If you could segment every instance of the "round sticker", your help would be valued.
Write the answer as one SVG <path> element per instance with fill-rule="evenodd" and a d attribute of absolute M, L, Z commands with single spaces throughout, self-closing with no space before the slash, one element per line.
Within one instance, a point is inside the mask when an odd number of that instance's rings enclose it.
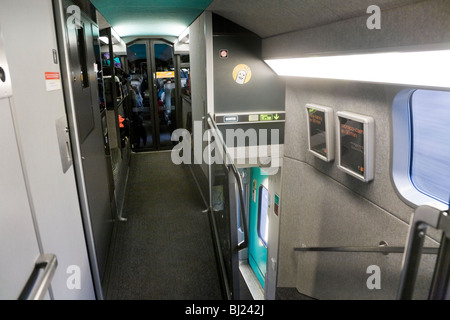
<path fill-rule="evenodd" d="M 249 82 L 251 78 L 252 75 L 250 67 L 244 64 L 240 64 L 236 66 L 233 71 L 233 78 L 237 84 L 245 84 Z"/>
<path fill-rule="evenodd" d="M 228 58 L 228 50 L 224 49 L 223 49 L 221 50 L 220 51 L 220 57 L 225 59 Z"/>

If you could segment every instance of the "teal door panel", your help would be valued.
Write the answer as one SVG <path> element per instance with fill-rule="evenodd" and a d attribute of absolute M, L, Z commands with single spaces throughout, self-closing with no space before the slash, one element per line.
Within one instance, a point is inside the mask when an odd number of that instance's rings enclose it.
<path fill-rule="evenodd" d="M 268 221 L 267 217 L 268 209 L 268 176 L 263 173 L 260 168 L 251 168 L 251 186 L 249 212 L 249 263 L 261 284 L 264 289 L 264 285 L 267 267 L 267 239 Z"/>

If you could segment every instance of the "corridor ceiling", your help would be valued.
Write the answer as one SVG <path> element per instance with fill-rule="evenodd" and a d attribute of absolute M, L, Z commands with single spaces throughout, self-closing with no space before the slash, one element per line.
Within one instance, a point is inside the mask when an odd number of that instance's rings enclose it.
<path fill-rule="evenodd" d="M 114 0 L 91 0 L 91 2 L 107 21 L 121 37 L 136 36 L 179 36 L 208 6 L 212 0 Z"/>
<path fill-rule="evenodd" d="M 338 21 L 366 15 L 366 11 L 369 6 L 374 4 L 374 0 L 125 0 L 91 0 L 92 3 L 121 37 L 133 36 L 137 37 L 144 36 L 178 36 L 206 9 L 232 21 L 265 38 L 289 32 L 325 25 Z M 377 0 L 376 3 L 383 11 L 419 2 L 424 0 Z"/>

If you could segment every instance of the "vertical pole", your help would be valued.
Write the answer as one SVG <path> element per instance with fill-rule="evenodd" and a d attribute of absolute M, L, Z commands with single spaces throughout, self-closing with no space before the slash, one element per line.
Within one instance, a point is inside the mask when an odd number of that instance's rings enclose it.
<path fill-rule="evenodd" d="M 449 293 L 450 267 L 450 240 L 448 237 L 448 233 L 444 232 L 442 238 L 435 269 L 429 295 L 429 300 L 445 300 L 450 298 L 446 295 Z"/>

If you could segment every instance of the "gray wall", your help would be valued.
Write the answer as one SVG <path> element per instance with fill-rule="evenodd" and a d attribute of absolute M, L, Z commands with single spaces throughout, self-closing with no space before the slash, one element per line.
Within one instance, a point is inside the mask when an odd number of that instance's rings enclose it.
<path fill-rule="evenodd" d="M 282 176 L 282 187 L 278 287 L 295 287 L 302 293 L 321 299 L 394 299 L 397 291 L 402 259 L 402 254 L 390 254 L 386 256 L 378 254 L 340 253 L 294 253 L 293 248 L 304 246 L 377 246 L 382 239 L 392 246 L 404 246 L 408 230 L 408 223 L 414 209 L 405 204 L 397 194 L 391 180 L 391 108 L 393 97 L 404 87 L 343 81 L 286 78 L 286 109 L 287 115 Z M 366 27 L 366 18 L 356 18 L 321 27 L 274 37 L 263 41 L 263 56 L 269 58 L 288 56 L 299 56 L 310 53 L 362 50 L 376 48 L 435 44 L 449 39 L 448 20 L 450 5 L 447 1 L 425 1 L 420 3 L 391 10 L 382 13 L 382 29 L 369 31 Z M 374 181 L 366 184 L 339 171 L 334 162 L 326 163 L 316 158 L 307 151 L 306 115 L 304 109 L 307 102 L 332 107 L 336 111 L 350 111 L 372 116 L 375 120 L 375 148 L 376 152 Z M 431 274 L 434 257 L 425 255 L 418 282 L 417 298 L 423 298 Z M 365 284 L 369 276 L 365 271 L 369 265 L 378 265 L 381 269 L 381 290 L 369 290 Z M 433 240 L 426 245 L 437 245 Z"/>
<path fill-rule="evenodd" d="M 262 112 L 285 112 L 285 91 L 284 82 L 261 60 L 261 49 L 262 41 L 260 37 L 226 19 L 213 14 L 213 50 L 214 72 L 214 114 L 223 114 Z M 284 143 L 284 123 L 279 123 L 256 123 L 232 125 L 225 125 L 220 127 L 225 138 L 227 129 L 235 130 L 240 129 L 246 131 L 252 128 L 256 130 L 268 130 L 267 145 L 272 143 L 271 130 L 278 130 L 280 144 Z M 240 64 L 246 64 L 251 69 L 251 80 L 244 84 L 237 84 L 233 77 L 233 69 Z M 219 54 L 222 49 L 228 50 L 228 58 L 222 58 Z M 229 147 L 235 146 L 242 147 L 235 141 L 226 141 Z"/>
<path fill-rule="evenodd" d="M 194 137 L 197 135 L 203 135 L 203 130 L 207 128 L 205 120 L 203 123 L 202 132 L 197 132 L 197 128 L 194 121 L 201 121 L 208 111 L 213 108 L 213 103 L 209 102 L 213 99 L 210 92 L 212 90 L 211 86 L 212 76 L 208 73 L 212 71 L 212 63 L 209 59 L 209 54 L 208 50 L 212 45 L 212 18 L 210 12 L 204 12 L 189 26 L 190 40 L 190 60 L 192 116 Z M 198 143 L 194 140 L 194 148 L 198 148 L 203 151 L 207 143 Z M 201 166 L 206 177 L 208 177 L 208 166 L 203 164 Z M 194 152 L 195 161 L 198 163 L 203 163 L 202 159 L 196 156 L 196 152 Z"/>
<path fill-rule="evenodd" d="M 65 173 L 62 169 L 55 121 L 66 116 L 64 99 L 62 90 L 46 91 L 44 72 L 60 72 L 60 65 L 54 63 L 52 49 L 57 49 L 57 45 L 52 5 L 51 0 L 39 1 L 30 1 L 26 0 L 10 1 L 0 0 L 0 7 L 9 9 L 0 11 L 0 18 L 6 51 L 9 64 L 14 95 L 12 99 L 13 109 L 20 144 L 23 151 L 23 166 L 31 198 L 31 203 L 40 233 L 43 253 L 52 253 L 57 256 L 58 266 L 52 282 L 54 299 L 95 299 L 91 273 L 77 193 L 77 188 L 73 166 Z M 66 285 L 69 275 L 66 270 L 73 265 L 79 266 L 81 271 L 81 289 L 70 290 Z M 15 183 L 9 185 L 12 191 L 16 188 Z M 10 245 L 14 244 L 14 239 L 10 239 Z M 10 228 L 15 228 L 13 224 L 8 224 Z"/>
<path fill-rule="evenodd" d="M 320 299 L 395 298 L 401 266 L 402 254 L 393 254 L 386 256 L 374 254 L 340 253 L 294 253 L 293 248 L 304 246 L 308 247 L 325 246 L 377 246 L 380 241 L 385 241 L 391 246 L 405 246 L 408 229 L 408 222 L 413 210 L 400 199 L 395 190 L 390 178 L 391 132 L 391 122 L 390 118 L 392 97 L 385 86 L 334 81 L 325 81 L 298 80 L 289 82 L 287 89 L 287 111 L 289 115 L 286 130 L 285 156 L 283 160 L 282 211 L 281 217 L 279 271 L 278 286 L 296 287 L 303 293 Z M 375 180 L 366 184 L 338 170 L 334 162 L 326 163 L 307 152 L 307 143 L 306 116 L 303 105 L 310 102 L 332 107 L 337 111 L 347 110 L 372 116 L 375 120 L 376 128 L 375 133 L 376 139 Z M 367 290 L 366 281 L 369 276 L 365 271 L 369 265 L 378 265 L 381 269 L 382 290 Z M 426 277 L 422 281 L 425 287 Z"/>
<path fill-rule="evenodd" d="M 450 38 L 450 3 L 446 0 L 428 0 L 390 10 L 381 12 L 381 30 L 370 30 L 365 26 L 369 16 L 345 20 L 320 27 L 290 33 L 265 39 L 263 43 L 263 58 L 298 57 L 302 55 L 313 53 L 341 51 L 355 51 L 380 48 L 448 43 Z"/>
<path fill-rule="evenodd" d="M 251 112 L 284 111 L 284 83 L 277 76 L 261 59 L 261 40 L 258 36 L 249 34 L 218 34 L 214 36 L 214 67 L 215 113 Z M 243 85 L 237 84 L 232 77 L 234 67 L 240 64 L 247 64 L 251 69 L 252 76 L 250 81 Z M 220 58 L 219 53 L 221 49 L 227 49 L 229 56 L 227 59 Z"/>

